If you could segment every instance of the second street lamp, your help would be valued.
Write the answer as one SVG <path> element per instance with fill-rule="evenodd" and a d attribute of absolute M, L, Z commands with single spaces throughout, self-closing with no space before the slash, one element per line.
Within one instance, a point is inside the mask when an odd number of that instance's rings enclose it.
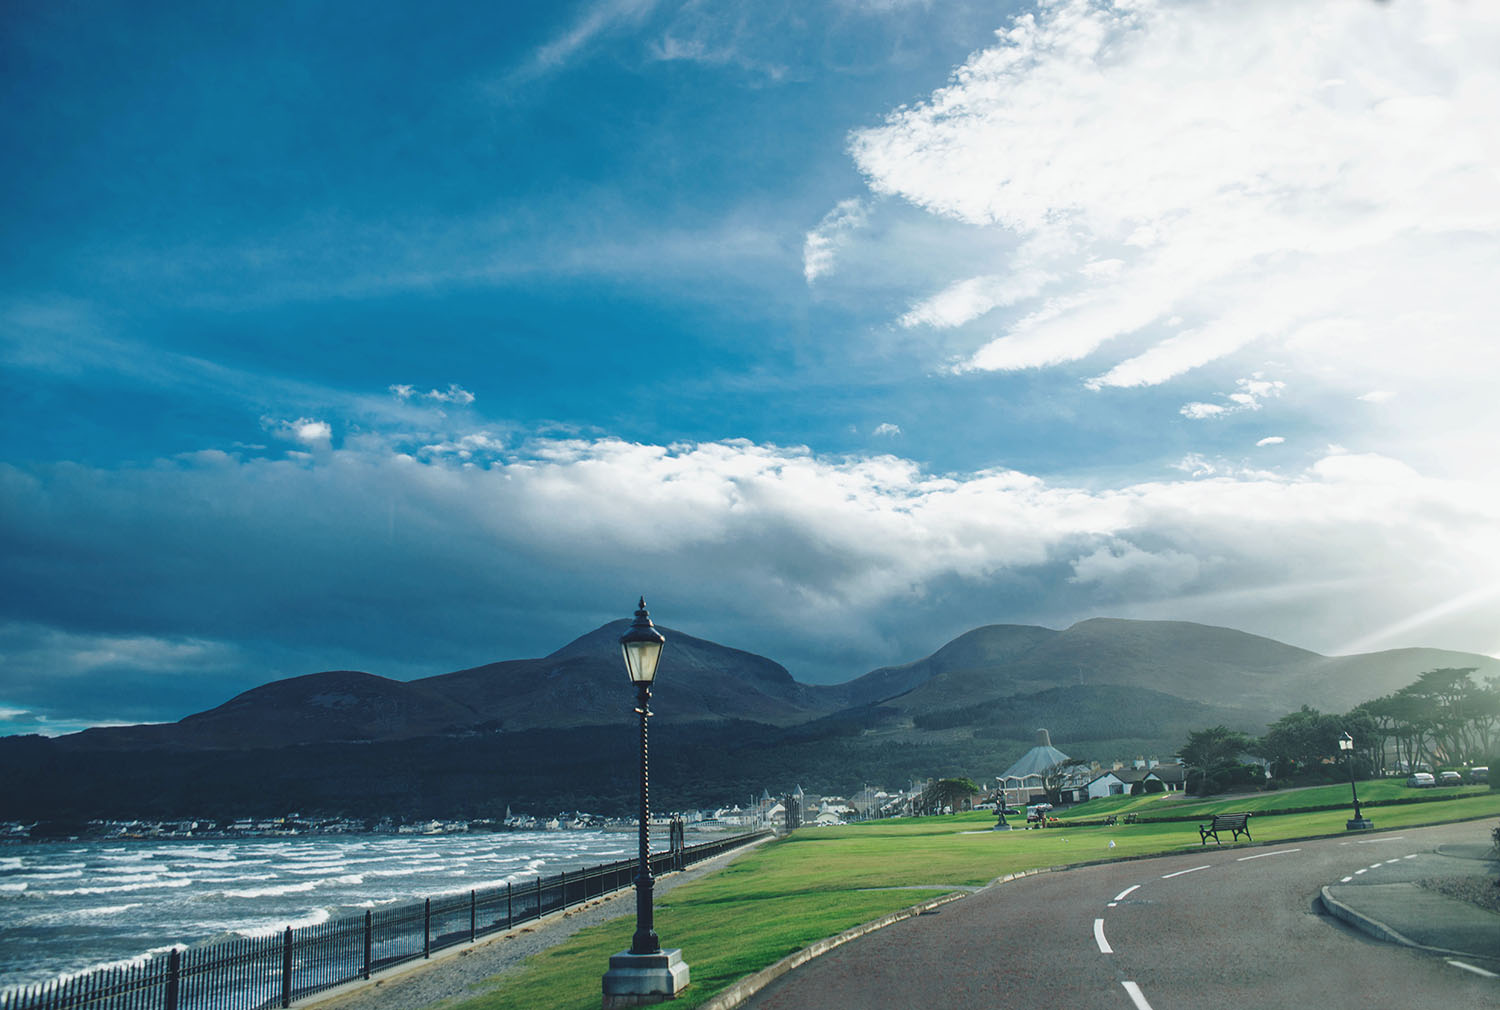
<path fill-rule="evenodd" d="M 610 968 L 603 977 L 603 1007 L 607 1010 L 618 1007 L 638 1006 L 675 998 L 689 983 L 689 966 L 682 960 L 680 949 L 663 950 L 654 929 L 653 882 L 650 860 L 650 829 L 648 724 L 651 691 L 665 638 L 651 622 L 642 597 L 633 623 L 619 641 L 630 680 L 636 686 L 640 744 L 639 847 L 638 871 L 635 879 L 637 923 L 630 950 L 610 957 Z"/>
<path fill-rule="evenodd" d="M 1353 762 L 1354 739 L 1346 730 L 1337 741 L 1341 752 L 1345 754 L 1349 766 L 1349 770 L 1354 811 L 1354 818 L 1346 822 L 1346 830 L 1364 830 L 1373 828 L 1372 822 L 1362 816 L 1355 783 L 1355 776 Z"/>

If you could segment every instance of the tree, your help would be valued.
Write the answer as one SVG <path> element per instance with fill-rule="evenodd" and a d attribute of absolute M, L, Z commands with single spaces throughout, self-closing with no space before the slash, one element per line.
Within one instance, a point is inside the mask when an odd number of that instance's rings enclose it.
<path fill-rule="evenodd" d="M 1090 767 L 1089 762 L 1081 759 L 1067 758 L 1044 769 L 1042 773 L 1043 786 L 1047 802 L 1056 804 L 1061 802 L 1061 792 L 1082 770 Z"/>
<path fill-rule="evenodd" d="M 1188 792 L 1201 795 L 1220 791 L 1231 783 L 1233 770 L 1239 766 L 1239 755 L 1250 749 L 1251 741 L 1246 734 L 1220 725 L 1209 729 L 1190 732 L 1188 739 L 1179 753 L 1187 771 L 1186 788 Z"/>
<path fill-rule="evenodd" d="M 943 778 L 931 784 L 924 790 L 922 798 L 924 807 L 939 814 L 946 807 L 955 812 L 966 807 L 980 790 L 976 783 L 966 777 Z"/>
<path fill-rule="evenodd" d="M 1324 714 L 1303 704 L 1299 711 L 1288 714 L 1272 724 L 1254 749 L 1257 753 L 1273 762 L 1273 773 L 1279 777 L 1289 777 L 1337 759 L 1340 752 L 1338 745 L 1342 723 L 1339 717 Z"/>

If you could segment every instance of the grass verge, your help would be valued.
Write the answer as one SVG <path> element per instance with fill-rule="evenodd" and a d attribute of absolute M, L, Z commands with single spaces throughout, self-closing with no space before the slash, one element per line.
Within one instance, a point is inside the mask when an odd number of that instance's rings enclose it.
<path fill-rule="evenodd" d="M 1048 867 L 1202 849 L 1196 829 L 1184 823 L 1145 823 L 1107 827 L 1067 825 L 1046 831 L 990 832 L 994 816 L 981 812 L 943 817 L 889 820 L 838 828 L 803 829 L 742 856 L 721 871 L 678 888 L 656 903 L 655 924 L 665 947 L 681 947 L 692 972 L 692 987 L 673 1005 L 684 1010 L 700 1005 L 725 987 L 818 940 L 956 888 L 979 886 L 1004 875 Z M 527 961 L 520 969 L 484 983 L 494 988 L 452 1005 L 450 1010 L 518 1010 L 543 1006 L 560 1010 L 594 1010 L 601 1004 L 600 981 L 610 955 L 629 948 L 634 918 L 629 915 L 584 931 Z M 1500 814 L 1500 794 L 1482 792 L 1441 802 L 1381 808 L 1368 812 L 1378 829 L 1411 827 Z M 1348 809 L 1254 817 L 1250 823 L 1257 843 L 1344 833 Z M 1282 795 L 1284 806 L 1303 805 L 1306 797 Z M 1254 809 L 1232 801 L 1225 809 Z"/>

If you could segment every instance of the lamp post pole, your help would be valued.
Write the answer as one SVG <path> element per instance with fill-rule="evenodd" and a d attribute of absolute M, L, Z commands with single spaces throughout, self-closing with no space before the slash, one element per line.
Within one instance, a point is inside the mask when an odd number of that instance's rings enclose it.
<path fill-rule="evenodd" d="M 638 872 L 635 879 L 637 923 L 630 952 L 638 955 L 660 953 L 661 949 L 658 937 L 654 930 L 654 916 L 653 903 L 654 881 L 651 871 L 649 842 L 650 832 L 648 730 L 650 682 L 637 682 L 637 711 L 639 715 L 640 739 L 639 855 Z"/>
<path fill-rule="evenodd" d="M 1372 822 L 1362 816 L 1356 788 L 1353 761 L 1354 740 L 1348 732 L 1344 732 L 1338 740 L 1339 749 L 1345 754 L 1349 769 L 1354 814 L 1354 818 L 1346 822 L 1346 830 L 1365 830 L 1373 827 Z"/>
<path fill-rule="evenodd" d="M 663 950 L 654 929 L 653 882 L 650 860 L 650 826 L 648 724 L 651 690 L 665 638 L 652 624 L 642 597 L 632 625 L 619 640 L 630 681 L 635 685 L 640 734 L 639 855 L 636 885 L 636 927 L 630 950 L 611 956 L 609 969 L 602 978 L 604 1010 L 652 1004 L 675 998 L 689 983 L 689 965 L 682 960 L 680 949 Z"/>

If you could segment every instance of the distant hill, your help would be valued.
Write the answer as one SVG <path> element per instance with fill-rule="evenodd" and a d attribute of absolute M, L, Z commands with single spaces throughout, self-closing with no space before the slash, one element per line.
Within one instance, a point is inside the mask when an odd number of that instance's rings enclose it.
<path fill-rule="evenodd" d="M 1335 658 L 1230 629 L 1188 623 L 1093 619 L 1059 631 L 1035 626 L 991 625 L 965 633 L 924 658 L 827 687 L 802 684 L 773 660 L 668 629 L 659 679 L 653 737 L 653 789 L 685 806 L 802 784 L 818 791 L 848 790 L 852 783 L 962 774 L 984 781 L 1026 750 L 1037 727 L 1049 727 L 1056 745 L 1076 758 L 1171 756 L 1190 730 L 1221 723 L 1253 733 L 1301 704 L 1338 712 L 1411 683 L 1425 670 L 1475 666 L 1482 676 L 1500 676 L 1500 660 L 1447 650 L 1407 649 Z M 589 632 L 543 658 L 505 661 L 403 683 L 357 671 L 328 671 L 269 683 L 172 724 L 95 729 L 59 738 L 0 738 L 0 775 L 15 785 L 0 793 L 0 819 L 46 816 L 232 816 L 297 810 L 362 815 L 491 812 L 509 803 L 534 809 L 628 810 L 633 800 L 632 697 L 617 644 L 629 622 L 618 621 Z"/>

